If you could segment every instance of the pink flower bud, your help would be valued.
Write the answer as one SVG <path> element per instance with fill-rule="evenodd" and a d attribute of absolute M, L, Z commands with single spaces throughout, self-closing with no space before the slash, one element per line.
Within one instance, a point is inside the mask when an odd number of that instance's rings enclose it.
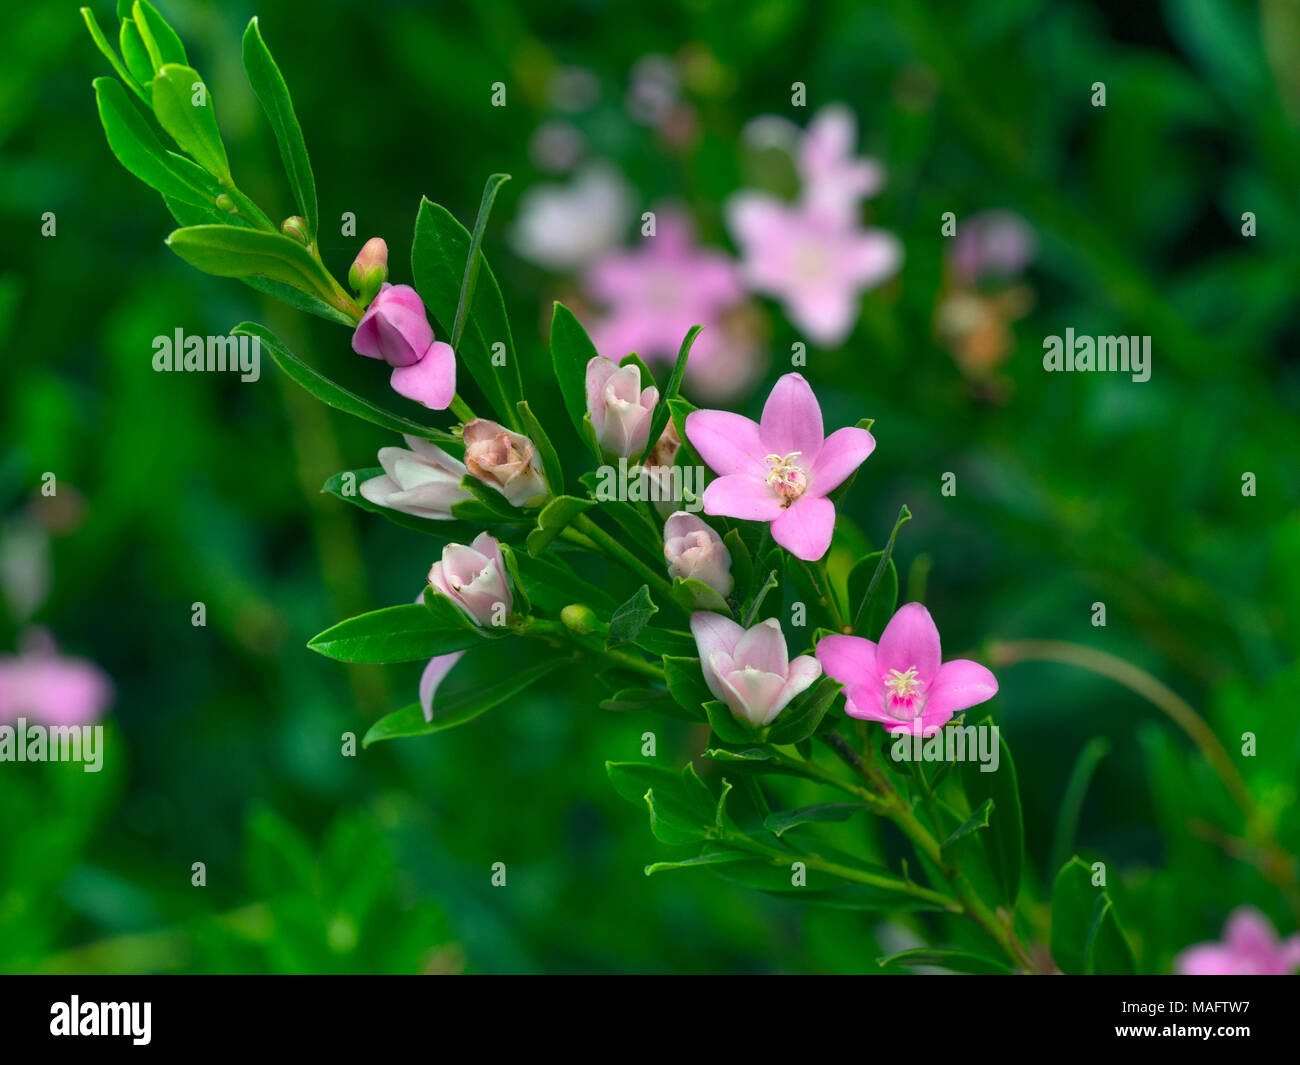
<path fill-rule="evenodd" d="M 404 438 L 410 450 L 397 447 L 385 447 L 378 452 L 378 460 L 385 471 L 384 475 L 365 480 L 359 487 L 362 497 L 375 504 L 419 517 L 435 520 L 452 520 L 451 508 L 454 504 L 471 499 L 473 495 L 460 485 L 466 471 L 462 463 L 428 441 L 408 435 Z"/>
<path fill-rule="evenodd" d="M 660 396 L 655 387 L 640 388 L 640 370 L 634 365 L 621 367 L 609 359 L 598 356 L 589 361 L 586 372 L 586 387 L 587 403 L 598 442 L 602 448 L 619 456 L 630 457 L 645 451 L 654 409 Z"/>
<path fill-rule="evenodd" d="M 728 550 L 715 530 L 697 516 L 685 511 L 677 511 L 668 518 L 664 531 L 664 553 L 670 576 L 699 580 L 725 598 L 731 592 L 733 583 L 730 572 L 731 558 Z"/>
<path fill-rule="evenodd" d="M 704 679 L 711 693 L 727 705 L 736 719 L 755 728 L 768 726 L 793 698 L 811 686 L 823 671 L 816 658 L 807 654 L 789 661 L 785 638 L 778 622 L 770 618 L 746 630 L 734 621 L 719 614 L 701 611 L 691 615 L 690 624 L 699 651 Z"/>
<path fill-rule="evenodd" d="M 373 237 L 365 243 L 350 268 L 348 276 L 349 283 L 358 296 L 361 306 L 367 306 L 386 281 L 388 274 L 388 249 L 383 238 Z"/>
<path fill-rule="evenodd" d="M 384 283 L 358 323 L 353 339 L 353 350 L 364 356 L 384 360 L 394 367 L 412 366 L 421 360 L 434 342 L 434 334 L 421 299 L 413 288 L 403 285 L 395 286 Z"/>
<path fill-rule="evenodd" d="M 428 577 L 429 583 L 436 593 L 451 599 L 470 619 L 480 626 L 501 625 L 513 606 L 512 592 L 498 541 L 485 531 L 475 538 L 471 545 L 449 544 L 443 549 L 441 560 L 433 564 Z"/>
<path fill-rule="evenodd" d="M 470 474 L 484 483 L 500 491 L 513 506 L 539 505 L 546 497 L 548 489 L 535 445 L 526 437 L 513 432 L 490 420 L 477 418 L 464 425 L 463 438 L 466 446 L 465 463 Z"/>

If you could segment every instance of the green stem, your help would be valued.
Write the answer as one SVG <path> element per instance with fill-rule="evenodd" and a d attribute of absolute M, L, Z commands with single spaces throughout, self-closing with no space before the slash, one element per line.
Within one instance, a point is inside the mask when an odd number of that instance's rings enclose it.
<path fill-rule="evenodd" d="M 846 623 L 840 612 L 838 604 L 835 600 L 828 581 L 824 589 L 812 567 L 803 560 L 799 561 L 821 603 L 826 609 L 833 623 L 834 628 L 840 631 L 846 631 Z M 819 564 L 821 574 L 825 577 L 824 561 Z"/>
<path fill-rule="evenodd" d="M 657 572 L 633 554 L 584 513 L 579 515 L 572 524 L 581 532 L 591 539 L 602 553 L 613 560 L 620 562 L 646 581 L 651 587 L 658 591 L 665 601 L 684 613 L 690 613 L 683 607 L 677 603 L 672 586 L 663 575 Z"/>
<path fill-rule="evenodd" d="M 577 632 L 560 623 L 543 619 L 534 618 L 529 620 L 521 634 L 542 637 L 567 642 L 585 651 L 603 658 L 626 670 L 666 683 L 662 666 L 616 648 L 604 647 L 604 633 L 600 631 L 588 633 Z"/>
<path fill-rule="evenodd" d="M 450 408 L 455 416 L 463 423 L 467 423 L 476 419 L 476 415 L 464 400 L 457 393 L 453 397 Z"/>

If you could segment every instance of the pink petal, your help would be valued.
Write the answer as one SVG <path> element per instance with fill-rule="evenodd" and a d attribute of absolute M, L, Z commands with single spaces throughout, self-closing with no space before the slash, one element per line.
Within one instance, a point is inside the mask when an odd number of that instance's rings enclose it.
<path fill-rule="evenodd" d="M 790 373 L 782 376 L 777 382 L 765 403 L 761 418 L 759 434 L 767 452 L 784 456 L 792 452 L 799 452 L 806 469 L 814 463 L 823 445 L 823 421 L 820 406 L 808 382 L 799 373 Z"/>
<path fill-rule="evenodd" d="M 924 714 L 927 726 L 944 724 L 957 712 L 991 699 L 998 692 L 998 684 L 993 674 L 985 667 L 973 661 L 959 659 L 946 662 L 940 666 L 926 700 Z"/>
<path fill-rule="evenodd" d="M 880 229 L 867 229 L 844 254 L 844 268 L 846 277 L 863 288 L 870 288 L 894 275 L 901 267 L 903 256 L 902 245 L 894 235 Z"/>
<path fill-rule="evenodd" d="M 793 323 L 818 345 L 834 347 L 842 343 L 853 330 L 860 312 L 860 298 L 856 287 L 841 285 L 834 287 L 819 284 L 815 289 L 804 286 L 784 293 L 787 309 Z"/>
<path fill-rule="evenodd" d="M 769 452 L 760 439 L 759 426 L 751 420 L 729 412 L 713 410 L 698 410 L 690 413 L 685 420 L 685 429 L 688 440 L 708 466 L 719 475 L 746 473 L 756 476 L 765 476 L 767 469 L 765 457 Z"/>
<path fill-rule="evenodd" d="M 453 349 L 445 342 L 435 342 L 430 345 L 424 357 L 414 364 L 394 368 L 390 378 L 390 384 L 398 393 L 433 410 L 443 410 L 450 406 L 456 391 L 456 365 Z"/>
<path fill-rule="evenodd" d="M 738 642 L 733 653 L 733 659 L 737 669 L 753 669 L 785 676 L 789 667 L 788 651 L 785 638 L 779 623 L 773 618 L 769 618 L 748 630 Z"/>
<path fill-rule="evenodd" d="M 878 684 L 860 684 L 846 688 L 845 692 L 846 700 L 845 711 L 847 715 L 856 719 L 874 721 L 884 724 L 891 731 L 902 724 L 885 710 L 883 703 L 882 690 Z"/>
<path fill-rule="evenodd" d="M 730 474 L 716 479 L 706 487 L 702 498 L 704 512 L 711 515 L 720 515 L 749 520 L 774 522 L 788 512 L 782 509 L 781 502 L 768 487 L 765 482 L 752 476 Z"/>
<path fill-rule="evenodd" d="M 836 488 L 874 451 L 875 441 L 871 434 L 865 430 L 854 427 L 846 427 L 835 431 L 824 442 L 811 471 L 810 490 L 824 496 Z"/>
<path fill-rule="evenodd" d="M 697 611 L 691 615 L 689 623 L 701 660 L 706 662 L 713 653 L 721 652 L 730 656 L 744 632 L 739 624 L 719 614 L 707 611 Z"/>
<path fill-rule="evenodd" d="M 785 676 L 753 669 L 734 669 L 722 675 L 720 679 L 726 690 L 724 700 L 733 711 L 734 716 L 743 716 L 752 726 L 759 727 L 770 721 L 781 708 L 778 701 L 785 684 Z"/>
<path fill-rule="evenodd" d="M 1181 952 L 1174 960 L 1175 971 L 1180 975 L 1245 975 L 1250 973 L 1249 969 L 1244 968 L 1240 957 L 1230 949 L 1217 943 L 1205 943 L 1192 946 Z"/>
<path fill-rule="evenodd" d="M 790 662 L 786 682 L 779 695 L 775 707 L 769 714 L 764 724 L 768 723 L 796 697 L 805 691 L 821 677 L 822 665 L 811 655 L 802 655 Z"/>
<path fill-rule="evenodd" d="M 1241 906 L 1231 914 L 1224 928 L 1223 941 L 1236 951 L 1264 954 L 1273 952 L 1278 947 L 1278 938 L 1274 927 L 1267 917 L 1253 907 Z"/>
<path fill-rule="evenodd" d="M 924 687 L 928 686 L 938 672 L 941 660 L 941 647 L 939 633 L 928 610 L 921 603 L 908 603 L 899 609 L 885 627 L 877 647 L 877 662 L 882 676 L 894 669 L 904 674 L 910 667 L 916 669 L 916 675 Z"/>
<path fill-rule="evenodd" d="M 433 701 L 436 690 L 459 659 L 465 654 L 464 650 L 432 658 L 423 671 L 419 684 L 419 699 L 426 721 L 433 722 Z"/>
<path fill-rule="evenodd" d="M 828 499 L 805 494 L 779 516 L 771 525 L 773 539 L 797 557 L 806 561 L 815 561 L 821 558 L 829 548 L 833 535 L 835 519 L 835 507 Z M 707 489 L 705 498 L 707 511 Z"/>
<path fill-rule="evenodd" d="M 879 676 L 876 663 L 876 646 L 874 642 L 860 637 L 836 634 L 823 637 L 816 645 L 815 654 L 827 674 L 848 688 L 860 685 L 879 686 Z"/>

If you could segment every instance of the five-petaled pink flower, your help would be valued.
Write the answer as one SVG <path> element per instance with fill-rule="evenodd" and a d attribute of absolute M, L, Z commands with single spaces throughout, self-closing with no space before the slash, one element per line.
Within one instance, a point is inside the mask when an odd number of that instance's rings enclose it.
<path fill-rule="evenodd" d="M 847 479 L 872 452 L 876 442 L 868 431 L 854 427 L 841 428 L 825 438 L 820 406 L 807 381 L 797 372 L 781 376 L 765 403 L 760 423 L 730 412 L 711 410 L 692 411 L 685 421 L 686 436 L 702 458 L 720 476 L 706 487 L 702 503 L 706 514 L 769 522 L 774 540 L 802 560 L 819 560 L 830 546 L 835 520 L 834 506 L 826 496 Z"/>
<path fill-rule="evenodd" d="M 1183 950 L 1175 960 L 1175 971 L 1181 975 L 1292 975 L 1300 966 L 1300 932 L 1284 940 L 1280 939 L 1270 921 L 1256 909 L 1244 905 L 1233 912 L 1225 925 L 1223 941 L 1196 944 Z"/>
<path fill-rule="evenodd" d="M 940 637 L 930 613 L 921 603 L 908 603 L 899 609 L 884 629 L 879 643 L 849 635 L 825 635 L 814 650 L 826 673 L 844 685 L 848 716 L 882 723 L 887 731 L 933 734 L 951 719 L 954 713 L 991 699 L 998 691 L 997 681 L 989 670 L 976 662 L 960 659 L 942 663 Z"/>

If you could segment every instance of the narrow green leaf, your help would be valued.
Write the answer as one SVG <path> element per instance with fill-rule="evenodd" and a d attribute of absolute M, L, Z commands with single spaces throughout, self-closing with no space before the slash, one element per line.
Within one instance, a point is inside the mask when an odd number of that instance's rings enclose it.
<path fill-rule="evenodd" d="M 154 69 L 147 49 L 134 21 L 130 18 L 122 21 L 119 36 L 119 43 L 123 59 L 135 80 L 143 84 L 149 83 L 152 79 Z"/>
<path fill-rule="evenodd" d="M 1103 736 L 1096 736 L 1086 744 L 1076 760 L 1066 787 L 1059 811 L 1051 852 L 1052 859 L 1049 868 L 1059 868 L 1065 864 L 1067 855 L 1074 849 L 1074 838 L 1085 795 L 1094 771 L 1109 749 L 1109 740 Z"/>
<path fill-rule="evenodd" d="M 546 610 L 557 613 L 566 605 L 573 603 L 584 603 L 606 618 L 617 607 L 618 601 L 605 590 L 579 577 L 560 553 L 553 551 L 535 558 L 525 553 L 517 554 L 517 564 L 531 600 Z"/>
<path fill-rule="evenodd" d="M 658 609 L 650 597 L 648 585 L 642 585 L 633 596 L 614 611 L 609 624 L 609 642 L 634 642 Z"/>
<path fill-rule="evenodd" d="M 654 447 L 662 434 L 671 415 L 669 402 L 679 396 L 687 365 L 690 349 L 703 327 L 697 324 L 689 330 L 683 340 L 676 360 L 663 393 L 654 412 L 648 437 L 647 452 Z"/>
<path fill-rule="evenodd" d="M 745 601 L 753 592 L 753 561 L 748 547 L 741 537 L 738 530 L 732 528 L 723 537 L 723 542 L 729 553 L 731 560 L 731 571 L 734 583 L 733 594 L 738 600 Z"/>
<path fill-rule="evenodd" d="M 495 635 L 491 631 L 438 620 L 424 605 L 410 604 L 385 608 L 345 620 L 320 633 L 307 643 L 309 648 L 333 660 L 378 664 L 422 660 L 475 646 Z"/>
<path fill-rule="evenodd" d="M 467 254 L 451 335 L 451 346 L 457 347 L 462 336 L 468 310 L 470 306 L 482 259 L 480 250 L 488 219 L 497 194 L 501 186 L 511 178 L 508 174 L 499 173 L 490 175 L 485 184 Z"/>
<path fill-rule="evenodd" d="M 700 659 L 665 655 L 662 660 L 669 691 L 676 703 L 697 720 L 704 720 L 706 716 L 702 706 L 713 698 L 703 679 Z M 746 742 L 753 742 L 753 737 L 746 737 Z"/>
<path fill-rule="evenodd" d="M 570 496 L 559 496 L 547 504 L 538 515 L 536 527 L 527 536 L 527 549 L 529 554 L 535 557 L 543 552 L 561 532 L 580 514 L 594 505 L 593 501 Z"/>
<path fill-rule="evenodd" d="M 151 82 L 152 104 L 159 123 L 184 152 L 227 188 L 232 184 L 228 160 L 216 119 L 212 100 L 198 73 L 190 67 L 173 63 L 165 63 Z"/>
<path fill-rule="evenodd" d="M 1132 952 L 1114 914 L 1112 902 L 1105 888 L 1094 886 L 1092 869 L 1076 855 L 1062 867 L 1054 882 L 1052 894 L 1050 942 L 1053 959 L 1059 968 L 1067 974 L 1126 974 L 1135 971 Z"/>
<path fill-rule="evenodd" d="M 971 814 L 964 822 L 955 829 L 941 845 L 941 851 L 945 856 L 949 853 L 964 840 L 970 837 L 979 830 L 988 826 L 990 816 L 994 807 L 993 799 L 985 799 Z"/>
<path fill-rule="evenodd" d="M 316 371 L 298 358 L 271 332 L 257 323 L 245 322 L 235 327 L 232 333 L 257 338 L 283 372 L 312 395 L 334 408 L 399 434 L 408 434 L 431 440 L 441 445 L 461 446 L 461 441 L 451 433 L 426 426 L 387 411 L 345 389 Z"/>
<path fill-rule="evenodd" d="M 548 674 L 573 664 L 573 659 L 560 656 L 516 672 L 510 672 L 502 680 L 492 684 L 475 686 L 466 691 L 435 698 L 433 721 L 425 721 L 420 703 L 411 704 L 381 719 L 372 725 L 363 739 L 363 748 L 380 741 L 426 735 L 444 731 L 467 723 L 519 694 Z"/>
<path fill-rule="evenodd" d="M 213 209 L 220 189 L 206 172 L 189 160 L 170 152 L 164 147 L 135 106 L 131 104 L 120 82 L 112 78 L 102 77 L 94 80 L 97 105 L 110 149 L 126 169 L 142 182 L 166 196 L 187 203 Z"/>
<path fill-rule="evenodd" d="M 202 271 L 217 276 L 241 278 L 257 275 L 292 286 L 328 303 L 336 296 L 329 277 L 302 244 L 282 234 L 230 225 L 200 225 L 175 230 L 167 237 L 166 244 L 184 260 Z"/>
<path fill-rule="evenodd" d="M 462 335 L 454 346 L 461 365 L 467 369 L 502 422 L 518 430 L 517 403 L 524 398 L 521 378 L 500 288 L 490 268 L 479 251 L 478 276 L 462 326 Z M 450 333 L 455 325 L 472 237 L 446 209 L 424 198 L 419 209 L 412 250 L 412 268 L 416 287 L 430 313 Z M 505 365 L 494 365 L 494 349 L 498 347 Z"/>
<path fill-rule="evenodd" d="M 295 201 L 307 223 L 309 235 L 315 240 L 318 229 L 318 208 L 315 182 L 305 142 L 286 83 L 261 34 L 258 18 L 254 17 L 249 23 L 243 38 L 242 49 L 243 64 L 250 84 L 272 127 Z"/>
<path fill-rule="evenodd" d="M 976 809 L 987 800 L 993 800 L 987 828 L 980 833 L 980 839 L 998 883 L 1004 904 L 1013 907 L 1019 892 L 1024 850 L 1024 827 L 1016 770 L 1008 746 L 999 731 L 998 741 L 1000 746 L 998 768 L 990 772 L 982 771 L 983 763 L 971 760 L 962 763 L 962 778 L 966 794 L 972 808 Z"/>
<path fill-rule="evenodd" d="M 941 967 L 957 973 L 991 975 L 1009 975 L 1014 971 L 1002 962 L 973 953 L 957 950 L 929 948 L 908 949 L 876 960 L 881 967 L 891 964 L 918 965 Z"/>
<path fill-rule="evenodd" d="M 188 65 L 188 58 L 183 44 L 178 36 L 149 0 L 138 0 L 132 6 L 132 18 L 153 61 L 153 67 L 155 71 L 165 64 Z"/>
<path fill-rule="evenodd" d="M 671 701 L 671 697 L 664 691 L 658 689 L 636 688 L 619 689 L 613 696 L 599 702 L 600 708 L 611 711 L 620 712 L 649 709 L 660 709 L 665 702 Z"/>
<path fill-rule="evenodd" d="M 564 481 L 563 468 L 553 445 L 543 425 L 533 412 L 528 402 L 522 400 L 515 406 L 524 433 L 535 445 L 538 451 L 549 490 L 552 495 L 561 495 L 564 490 Z"/>
<path fill-rule="evenodd" d="M 885 560 L 883 550 L 866 554 L 856 562 L 849 574 L 847 585 L 849 604 L 859 604 L 859 621 L 854 625 L 858 636 L 877 641 L 896 609 L 899 590 L 899 582 L 895 564 L 892 558 Z M 868 590 L 883 560 L 884 568 L 873 594 L 868 598 Z"/>
<path fill-rule="evenodd" d="M 732 613 L 727 601 L 712 587 L 695 578 L 686 578 L 674 577 L 673 581 L 674 599 L 688 612 L 703 610 L 720 613 L 730 617 Z"/>
<path fill-rule="evenodd" d="M 146 105 L 150 104 L 149 95 L 124 64 L 112 47 L 99 25 L 92 10 L 84 6 L 80 11 L 89 32 L 98 49 L 107 60 L 121 79 Z"/>
<path fill-rule="evenodd" d="M 594 442 L 583 422 L 587 414 L 586 391 L 586 374 L 588 362 L 600 355 L 587 333 L 570 310 L 557 301 L 554 306 L 549 342 L 552 361 L 566 410 L 580 438 L 591 447 Z M 599 459 L 599 448 L 594 450 Z"/>
<path fill-rule="evenodd" d="M 887 569 L 892 561 L 891 557 L 898 532 L 902 525 L 912 518 L 910 512 L 904 504 L 900 509 L 895 525 L 885 548 L 881 553 L 871 580 L 853 615 L 853 626 L 855 630 L 859 629 L 866 617 L 866 612 L 871 605 Z M 895 600 L 897 595 L 897 574 L 895 569 L 893 573 L 893 583 Z"/>
<path fill-rule="evenodd" d="M 848 820 L 851 816 L 868 808 L 864 803 L 823 803 L 790 810 L 773 812 L 764 820 L 764 828 L 780 837 L 787 831 L 800 825 L 812 823 L 841 822 Z"/>
<path fill-rule="evenodd" d="M 645 875 L 649 876 L 665 871 L 704 866 L 732 863 L 751 859 L 744 852 L 736 851 L 711 851 L 692 858 L 679 861 L 657 862 L 645 867 Z"/>

